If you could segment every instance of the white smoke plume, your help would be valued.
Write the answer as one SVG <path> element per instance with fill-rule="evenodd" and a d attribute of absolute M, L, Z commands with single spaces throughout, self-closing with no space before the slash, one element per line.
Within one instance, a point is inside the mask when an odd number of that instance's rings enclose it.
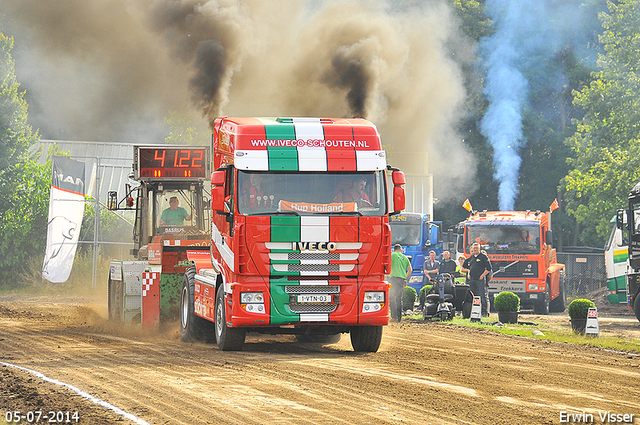
<path fill-rule="evenodd" d="M 30 103 L 30 119 L 45 138 L 160 142 L 167 131 L 163 119 L 171 111 L 186 111 L 210 125 L 216 116 L 361 116 L 376 122 L 392 162 L 411 173 L 429 173 L 446 178 L 447 184 L 436 187 L 436 196 L 443 198 L 458 193 L 471 182 L 476 164 L 455 130 L 465 99 L 460 64 L 472 60 L 453 14 L 446 2 L 436 0 L 399 7 L 390 1 L 341 0 L 313 1 L 284 0 L 275 3 L 258 0 L 100 0 L 74 1 L 3 0 L 0 30 L 16 38 L 14 55 L 18 77 Z"/>

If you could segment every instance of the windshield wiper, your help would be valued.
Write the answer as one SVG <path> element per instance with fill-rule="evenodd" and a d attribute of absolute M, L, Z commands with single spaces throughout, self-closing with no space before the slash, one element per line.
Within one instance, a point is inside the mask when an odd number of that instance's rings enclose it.
<path fill-rule="evenodd" d="M 363 214 L 359 211 L 337 211 L 333 212 L 328 212 L 314 213 L 314 215 L 356 215 L 363 216 Z"/>

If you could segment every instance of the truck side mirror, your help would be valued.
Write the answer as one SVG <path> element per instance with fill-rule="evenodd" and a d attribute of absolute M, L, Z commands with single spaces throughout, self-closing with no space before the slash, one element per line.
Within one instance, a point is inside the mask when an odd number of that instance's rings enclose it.
<path fill-rule="evenodd" d="M 617 210 L 616 215 L 616 227 L 621 230 L 624 229 L 624 224 L 625 226 L 624 219 L 624 210 Z"/>
<path fill-rule="evenodd" d="M 553 242 L 552 231 L 550 229 L 546 231 L 545 236 L 545 242 L 546 244 L 551 246 Z"/>
<path fill-rule="evenodd" d="M 405 209 L 406 205 L 405 190 L 403 186 L 406 182 L 405 176 L 403 172 L 399 171 L 392 171 L 392 180 L 394 185 L 393 190 L 393 209 L 395 213 L 399 212 Z"/>
<path fill-rule="evenodd" d="M 448 237 L 447 243 L 448 247 L 447 250 L 451 251 L 455 251 L 454 234 L 452 229 L 449 229 L 447 233 Z"/>
<path fill-rule="evenodd" d="M 225 188 L 224 186 L 226 178 L 226 173 L 224 170 L 212 172 L 211 180 L 212 188 L 211 209 L 214 211 L 224 213 L 225 211 Z"/>
<path fill-rule="evenodd" d="M 115 191 L 109 191 L 108 194 L 107 206 L 108 210 L 117 210 L 118 205 L 117 196 L 117 192 Z"/>
<path fill-rule="evenodd" d="M 225 212 L 225 190 L 224 186 L 215 186 L 212 188 L 212 192 L 211 209 L 214 211 L 221 212 Z"/>
<path fill-rule="evenodd" d="M 615 245 L 619 247 L 623 246 L 623 244 L 622 231 L 615 231 L 614 235 L 615 239 Z"/>
<path fill-rule="evenodd" d="M 225 182 L 226 178 L 226 171 L 222 170 L 218 170 L 220 171 L 214 171 L 212 174 L 211 180 L 211 184 L 214 186 L 223 186 Z"/>

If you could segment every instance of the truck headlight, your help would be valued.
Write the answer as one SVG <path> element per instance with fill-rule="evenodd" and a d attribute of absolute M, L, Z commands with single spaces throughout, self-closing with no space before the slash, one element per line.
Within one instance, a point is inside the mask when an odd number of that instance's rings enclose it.
<path fill-rule="evenodd" d="M 414 275 L 410 277 L 408 283 L 418 283 L 423 281 L 423 276 L 419 275 Z"/>
<path fill-rule="evenodd" d="M 241 308 L 248 312 L 257 313 L 263 313 L 265 312 L 263 292 L 241 292 L 240 295 Z"/>
<path fill-rule="evenodd" d="M 365 303 L 370 302 L 383 302 L 385 301 L 384 292 L 381 291 L 377 292 L 366 291 L 364 297 L 364 301 Z"/>
<path fill-rule="evenodd" d="M 256 303 L 262 303 L 263 301 L 263 296 L 262 292 L 242 292 L 240 295 L 240 300 L 241 304 Z"/>
<path fill-rule="evenodd" d="M 539 290 L 539 286 L 540 285 L 531 283 L 529 284 L 528 285 L 528 290 L 531 291 L 537 291 Z"/>
<path fill-rule="evenodd" d="M 362 313 L 374 312 L 382 310 L 384 306 L 385 300 L 385 293 L 382 291 L 367 291 L 364 295 L 364 302 L 362 308 Z"/>

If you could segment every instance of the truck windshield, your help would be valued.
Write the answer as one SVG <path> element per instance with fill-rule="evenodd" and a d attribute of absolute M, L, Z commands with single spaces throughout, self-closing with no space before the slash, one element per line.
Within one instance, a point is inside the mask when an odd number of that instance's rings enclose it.
<path fill-rule="evenodd" d="M 265 172 L 238 170 L 237 198 L 238 212 L 247 215 L 264 215 L 282 213 L 302 215 L 321 214 L 337 214 L 371 216 L 381 216 L 387 213 L 385 177 L 384 171 L 342 173 L 341 172 Z"/>
<path fill-rule="evenodd" d="M 477 225 L 467 226 L 465 238 L 465 252 L 469 254 L 469 248 L 472 243 L 477 242 L 481 244 L 481 249 L 486 250 L 488 254 L 519 254 L 538 253 L 540 250 L 540 227 L 536 225 L 488 225 Z"/>
<path fill-rule="evenodd" d="M 154 193 L 156 217 L 156 229 L 155 234 L 166 234 L 170 233 L 185 234 L 202 234 L 210 232 L 209 228 L 210 220 L 207 220 L 208 215 L 208 211 L 202 211 L 198 213 L 202 208 L 199 202 L 201 190 L 196 191 L 184 190 L 168 190 L 158 193 Z"/>
<path fill-rule="evenodd" d="M 391 245 L 399 244 L 405 246 L 416 246 L 420 245 L 421 223 L 421 215 L 402 214 L 390 217 L 391 237 Z"/>

